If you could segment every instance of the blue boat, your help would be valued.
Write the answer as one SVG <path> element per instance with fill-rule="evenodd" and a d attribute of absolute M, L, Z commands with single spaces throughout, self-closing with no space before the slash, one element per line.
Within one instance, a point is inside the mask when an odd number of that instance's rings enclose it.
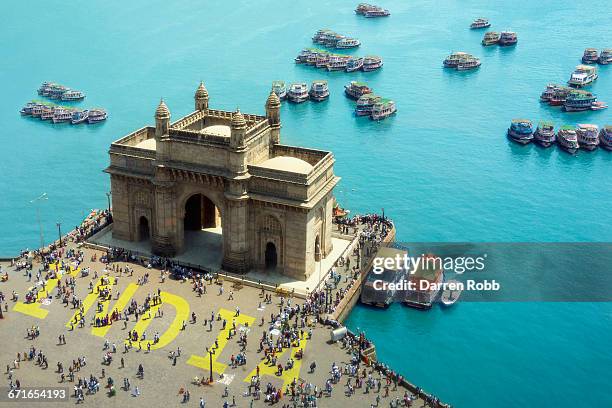
<path fill-rule="evenodd" d="M 531 121 L 526 119 L 513 119 L 510 127 L 507 132 L 508 137 L 512 140 L 518 143 L 522 144 L 526 144 L 532 141 L 533 137 L 533 125 Z"/>
<path fill-rule="evenodd" d="M 74 112 L 73 111 L 71 122 L 71 124 L 79 124 L 87 121 L 88 120 L 89 112 L 88 110 L 84 110 L 82 111 L 78 110 Z"/>

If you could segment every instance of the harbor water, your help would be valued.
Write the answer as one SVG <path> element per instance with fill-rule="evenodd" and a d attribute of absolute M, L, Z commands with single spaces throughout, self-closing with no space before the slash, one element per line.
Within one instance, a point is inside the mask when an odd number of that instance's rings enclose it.
<path fill-rule="evenodd" d="M 90 209 L 107 207 L 108 176 L 102 172 L 108 162 L 108 146 L 114 140 L 152 121 L 160 97 L 164 98 L 175 119 L 193 110 L 193 94 L 200 80 L 205 81 L 212 108 L 262 113 L 272 80 L 309 83 L 316 79 L 328 79 L 331 97 L 323 103 L 282 104 L 282 143 L 333 150 L 336 158 L 335 171 L 343 179 L 335 192 L 341 204 L 354 212 L 385 211 L 396 223 L 399 241 L 563 242 L 574 241 L 612 241 L 609 219 L 612 153 L 600 150 L 570 156 L 556 147 L 518 146 L 504 136 L 511 119 L 552 120 L 556 126 L 581 123 L 612 124 L 611 110 L 570 114 L 539 103 L 539 95 L 548 83 L 565 83 L 587 47 L 612 48 L 612 28 L 608 2 L 564 1 L 449 0 L 441 2 L 388 0 L 381 4 L 393 13 L 389 18 L 367 19 L 353 13 L 356 2 L 297 0 L 280 6 L 278 1 L 195 2 L 135 1 L 118 4 L 90 2 L 84 8 L 55 0 L 44 2 L 6 4 L 0 27 L 2 97 L 0 103 L 2 157 L 0 161 L 0 256 L 12 256 L 23 248 L 40 246 L 38 207 L 44 242 L 57 238 L 57 222 L 64 232 L 77 225 Z M 607 392 L 612 364 L 612 305 L 608 303 L 459 303 L 451 309 L 420 312 L 396 304 L 384 311 L 358 306 L 347 321 L 352 329 L 362 328 L 376 342 L 378 356 L 418 385 L 458 407 L 567 406 L 612 406 L 612 396 Z M 292 63 L 301 48 L 312 46 L 311 37 L 321 27 L 361 39 L 362 45 L 349 53 L 356 55 L 380 55 L 384 60 L 383 70 L 367 73 L 328 72 Z M 53 81 L 87 92 L 86 100 L 70 104 L 83 108 L 102 107 L 110 113 L 107 122 L 96 125 L 53 124 L 18 115 L 19 108 L 32 99 L 42 81 Z M 396 101 L 398 114 L 380 123 L 352 116 L 355 103 L 343 96 L 343 86 L 351 80 L 365 80 L 376 93 Z M 517 47 L 481 47 L 484 30 L 468 30 L 471 20 L 488 16 L 495 31 L 516 30 L 519 39 Z M 442 60 L 453 51 L 466 51 L 482 59 L 481 69 L 461 73 L 442 69 Z M 612 103 L 612 66 L 599 66 L 599 78 L 590 89 L 602 100 Z M 30 202 L 45 191 L 49 199 Z"/>

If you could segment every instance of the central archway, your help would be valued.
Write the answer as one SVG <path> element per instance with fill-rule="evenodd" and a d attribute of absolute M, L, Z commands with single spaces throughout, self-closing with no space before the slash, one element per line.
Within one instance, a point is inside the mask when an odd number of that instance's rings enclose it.
<path fill-rule="evenodd" d="M 202 194 L 194 194 L 185 202 L 185 210 L 184 227 L 185 231 L 200 231 L 209 228 L 216 228 L 221 226 L 220 219 L 220 213 L 218 209 L 215 205 L 209 198 Z"/>
<path fill-rule="evenodd" d="M 269 242 L 266 244 L 265 255 L 265 269 L 268 270 L 273 270 L 277 267 L 278 257 L 276 247 L 273 242 Z"/>
<path fill-rule="evenodd" d="M 183 231 L 183 251 L 181 258 L 185 261 L 199 266 L 214 269 L 220 268 L 223 252 L 222 213 L 213 200 L 201 193 L 197 193 L 188 197 L 184 204 Z"/>

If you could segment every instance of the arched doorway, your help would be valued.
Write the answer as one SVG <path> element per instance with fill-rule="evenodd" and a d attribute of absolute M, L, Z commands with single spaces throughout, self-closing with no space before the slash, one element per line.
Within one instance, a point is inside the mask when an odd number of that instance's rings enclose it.
<path fill-rule="evenodd" d="M 272 270 L 276 268 L 278 260 L 277 259 L 277 252 L 276 247 L 273 242 L 269 242 L 266 244 L 265 255 L 265 269 L 268 270 Z"/>
<path fill-rule="evenodd" d="M 141 241 L 145 241 L 149 239 L 150 237 L 150 229 L 148 220 L 145 216 L 141 216 L 139 220 L 139 240 Z"/>
<path fill-rule="evenodd" d="M 185 210 L 184 227 L 185 231 L 199 231 L 208 228 L 215 228 L 220 227 L 220 212 L 212 201 L 207 197 L 201 194 L 195 194 L 188 199 L 185 204 Z"/>
<path fill-rule="evenodd" d="M 319 262 L 321 258 L 321 254 L 320 239 L 318 234 L 315 239 L 314 254 L 315 261 Z"/>

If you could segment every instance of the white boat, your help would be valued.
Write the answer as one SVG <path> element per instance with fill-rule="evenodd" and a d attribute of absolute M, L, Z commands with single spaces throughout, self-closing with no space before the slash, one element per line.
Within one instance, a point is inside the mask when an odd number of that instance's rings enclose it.
<path fill-rule="evenodd" d="M 461 282 L 454 280 L 450 280 L 444 283 L 450 287 L 443 291 L 440 298 L 441 302 L 444 306 L 450 306 L 457 302 L 462 292 L 462 288 L 463 284 Z"/>
<path fill-rule="evenodd" d="M 394 114 L 397 110 L 394 101 L 386 99 L 383 99 L 376 103 L 375 103 L 372 109 L 371 118 L 373 120 L 379 120 L 384 119 Z"/>
<path fill-rule="evenodd" d="M 596 67 L 585 65 L 578 65 L 568 81 L 568 85 L 574 87 L 582 87 L 590 84 L 598 78 L 598 76 Z"/>
<path fill-rule="evenodd" d="M 299 103 L 306 101 L 309 97 L 308 91 L 308 87 L 306 83 L 292 83 L 287 93 L 287 97 L 290 102 Z"/>
<path fill-rule="evenodd" d="M 345 49 L 358 47 L 361 44 L 359 40 L 354 38 L 343 38 L 336 43 L 336 48 L 341 49 Z"/>

